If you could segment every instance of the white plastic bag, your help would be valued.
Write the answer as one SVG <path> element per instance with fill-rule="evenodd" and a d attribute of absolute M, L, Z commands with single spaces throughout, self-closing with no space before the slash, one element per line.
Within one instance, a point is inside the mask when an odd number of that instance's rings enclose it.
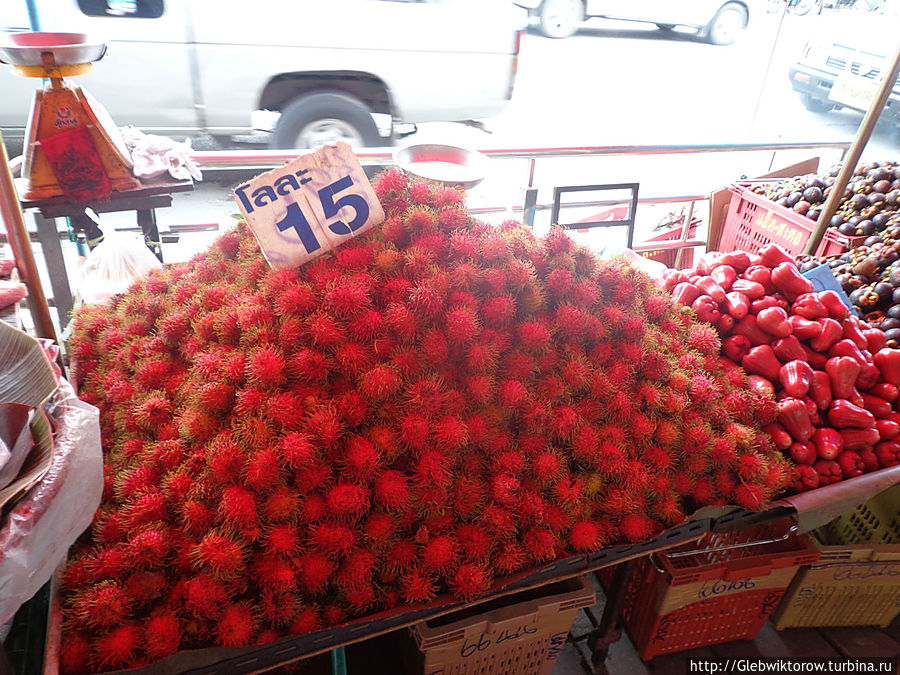
<path fill-rule="evenodd" d="M 162 265 L 138 236 L 124 233 L 113 232 L 105 236 L 104 240 L 92 250 L 80 268 L 77 286 L 78 293 L 85 304 L 103 304 L 114 295 L 125 292 L 134 282 L 142 278 L 151 270 Z"/>
<path fill-rule="evenodd" d="M 10 620 L 20 606 L 48 581 L 65 557 L 68 549 L 90 524 L 101 500 L 103 485 L 103 463 L 98 409 L 77 399 L 70 384 L 63 379 L 49 413 L 57 425 L 54 440 L 55 447 L 48 472 L 14 507 L 0 523 L 0 626 Z"/>
<path fill-rule="evenodd" d="M 131 153 L 134 175 L 139 178 L 154 178 L 167 173 L 177 180 L 202 180 L 202 175 L 198 167 L 190 158 L 191 144 L 189 138 L 182 142 L 177 142 L 170 138 L 156 135 L 148 135 L 131 126 L 120 129 L 127 148 Z"/>

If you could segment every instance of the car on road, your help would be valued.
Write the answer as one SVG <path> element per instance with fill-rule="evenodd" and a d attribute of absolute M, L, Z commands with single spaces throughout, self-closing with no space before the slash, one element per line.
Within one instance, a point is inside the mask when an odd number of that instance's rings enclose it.
<path fill-rule="evenodd" d="M 651 23 L 663 30 L 684 29 L 694 31 L 704 40 L 717 45 L 732 44 L 749 24 L 751 13 L 751 5 L 756 5 L 756 0 L 512 0 L 515 4 L 528 9 L 530 14 L 538 18 L 541 32 L 547 37 L 561 38 L 573 35 L 586 18 L 599 18 Z"/>
<path fill-rule="evenodd" d="M 521 36 L 527 21 L 524 11 L 505 0 L 333 0 L 305 1 L 259 0 L 249 3 L 232 0 L 34 0 L 43 31 L 79 32 L 107 39 L 108 53 L 91 73 L 73 78 L 104 105 L 118 126 L 133 125 L 147 132 L 171 135 L 210 135 L 223 138 L 251 134 L 258 128 L 256 120 L 276 118 L 269 142 L 275 148 L 306 148 L 342 140 L 356 146 L 389 145 L 395 125 L 476 120 L 497 116 L 512 97 Z M 10 67 L 0 65 L 0 128 L 5 136 L 22 137 L 32 92 L 40 81 L 16 77 Z M 1 0 L 0 32 L 30 30 L 25 0 Z"/>
<path fill-rule="evenodd" d="M 826 112 L 845 108 L 860 111 L 868 111 L 886 71 L 890 66 L 888 57 L 896 48 L 896 21 L 900 21 L 900 14 L 883 16 L 847 17 L 831 30 L 818 31 L 816 37 L 805 44 L 799 58 L 789 69 L 789 78 L 793 90 L 799 94 L 802 103 L 809 111 Z M 882 117 L 897 123 L 900 133 L 900 77 L 894 83 Z"/>

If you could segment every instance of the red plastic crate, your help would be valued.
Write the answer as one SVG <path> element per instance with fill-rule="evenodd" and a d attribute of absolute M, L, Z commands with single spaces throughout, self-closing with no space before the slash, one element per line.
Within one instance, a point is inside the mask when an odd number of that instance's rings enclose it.
<path fill-rule="evenodd" d="M 739 639 L 752 639 L 775 608 L 800 566 L 815 563 L 819 557 L 819 551 L 807 536 L 788 533 L 789 523 L 781 521 L 729 533 L 710 533 L 695 543 L 652 557 L 637 560 L 627 586 L 621 616 L 642 660 L 648 660 L 658 655 Z M 607 588 L 612 577 L 612 567 L 601 575 L 601 580 Z M 724 548 L 737 544 L 749 544 L 739 548 Z M 771 543 L 755 543 L 781 538 L 785 538 Z"/>
<path fill-rule="evenodd" d="M 815 226 L 814 221 L 751 191 L 747 186 L 734 184 L 728 188 L 732 194 L 718 250 L 722 252 L 741 250 L 753 253 L 770 243 L 778 244 L 793 256 L 803 252 Z M 820 243 L 815 255 L 826 256 L 840 254 L 851 248 L 865 237 L 848 237 L 829 227 Z"/>
<path fill-rule="evenodd" d="M 674 268 L 678 251 L 674 249 L 666 250 L 644 250 L 639 253 L 647 259 L 663 263 L 670 268 Z M 647 240 L 640 245 L 644 246 L 657 242 L 677 241 L 682 237 L 683 224 Z M 694 252 L 693 248 L 688 247 L 683 250 L 680 263 L 682 269 L 693 267 Z M 700 219 L 692 218 L 688 233 L 688 239 L 694 238 L 698 227 L 701 223 Z"/>

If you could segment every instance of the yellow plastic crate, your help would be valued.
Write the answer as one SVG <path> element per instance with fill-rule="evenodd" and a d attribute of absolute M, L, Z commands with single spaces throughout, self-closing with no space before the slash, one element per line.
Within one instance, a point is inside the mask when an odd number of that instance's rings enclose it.
<path fill-rule="evenodd" d="M 415 625 L 411 630 L 422 656 L 423 675 L 549 675 L 565 642 L 578 610 L 596 604 L 595 590 L 588 575 L 498 599 L 476 614 L 466 610 Z"/>
<path fill-rule="evenodd" d="M 858 508 L 841 516 L 814 532 L 814 540 L 822 555 L 817 564 L 803 568 L 794 580 L 773 616 L 774 625 L 778 630 L 791 627 L 858 626 L 888 626 L 900 612 L 900 485 L 883 492 Z"/>

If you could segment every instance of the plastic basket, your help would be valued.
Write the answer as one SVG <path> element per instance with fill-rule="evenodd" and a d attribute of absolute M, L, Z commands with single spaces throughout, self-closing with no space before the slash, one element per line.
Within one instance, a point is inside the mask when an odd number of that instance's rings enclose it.
<path fill-rule="evenodd" d="M 660 250 L 646 249 L 639 252 L 642 256 L 650 260 L 660 262 L 671 268 L 675 267 L 678 249 L 664 249 Z M 682 237 L 683 225 L 669 230 L 647 240 L 641 244 L 642 247 L 657 242 L 677 241 Z M 694 250 L 690 246 L 683 249 L 680 263 L 683 270 L 693 266 Z M 701 222 L 698 218 L 692 218 L 688 233 L 688 239 L 695 237 L 697 229 Z"/>
<path fill-rule="evenodd" d="M 718 249 L 722 252 L 741 250 L 753 253 L 770 243 L 778 244 L 793 256 L 803 252 L 815 226 L 814 221 L 753 192 L 746 185 L 734 184 L 729 187 L 732 195 Z M 839 254 L 853 247 L 862 237 L 847 237 L 830 228 L 825 233 L 815 255 L 824 256 Z"/>
<path fill-rule="evenodd" d="M 497 600 L 494 607 L 481 607 L 478 614 L 458 612 L 433 621 L 416 624 L 411 630 L 422 655 L 420 659 L 421 672 L 427 675 L 508 675 L 549 675 L 552 671 L 578 610 L 596 604 L 595 589 L 586 575 Z"/>
<path fill-rule="evenodd" d="M 794 534 L 783 520 L 728 533 L 710 533 L 693 545 L 637 561 L 627 586 L 621 616 L 642 660 L 647 660 L 659 655 L 739 639 L 752 639 L 772 612 L 800 566 L 815 562 L 820 555 L 808 536 Z M 608 586 L 612 572 L 607 572 L 600 577 Z"/>
<path fill-rule="evenodd" d="M 775 628 L 841 626 L 888 626 L 900 612 L 900 485 L 883 492 L 858 508 L 839 517 L 814 533 L 821 557 L 817 565 L 802 569 L 794 580 L 773 617 Z"/>

